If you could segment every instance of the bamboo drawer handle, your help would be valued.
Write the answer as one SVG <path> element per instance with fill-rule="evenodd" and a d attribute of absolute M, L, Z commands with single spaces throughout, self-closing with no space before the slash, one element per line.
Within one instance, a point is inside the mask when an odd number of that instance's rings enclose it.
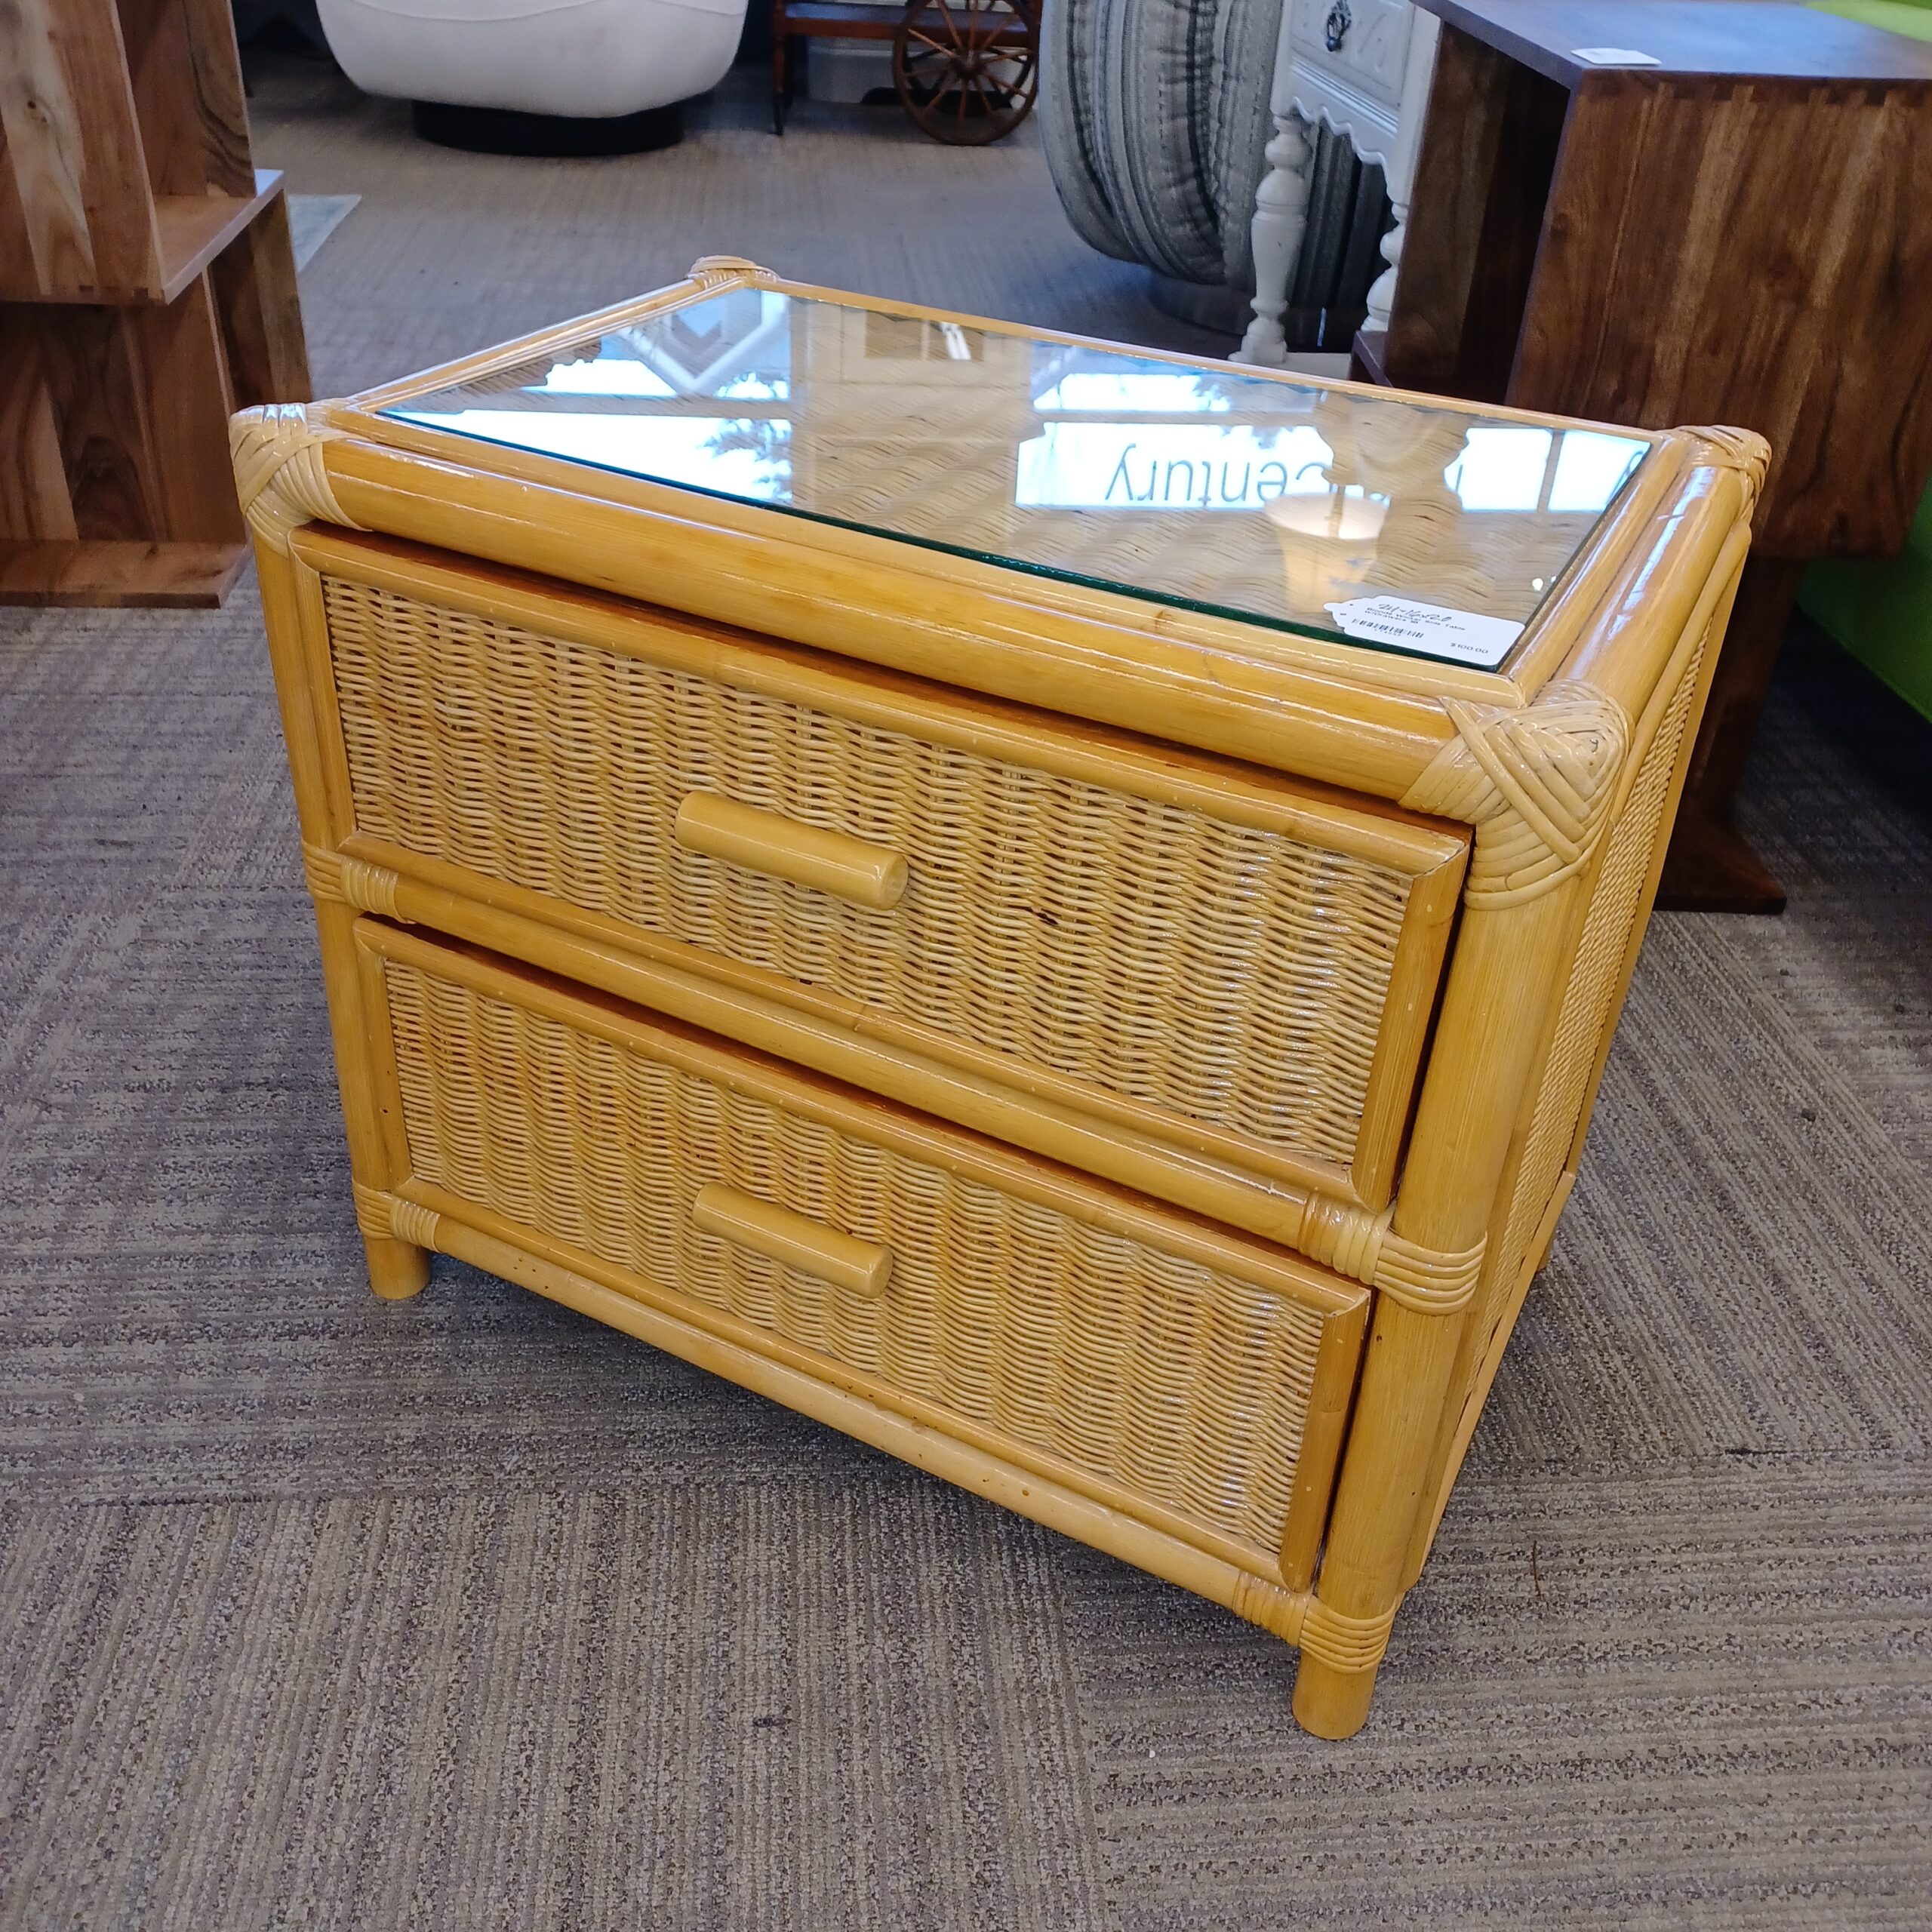
<path fill-rule="evenodd" d="M 679 845 L 720 860 L 804 884 L 872 909 L 885 909 L 897 903 L 908 884 L 908 863 L 903 856 L 888 848 L 799 823 L 781 814 L 749 808 L 710 792 L 696 792 L 684 798 L 675 820 L 675 835 Z"/>
<path fill-rule="evenodd" d="M 709 1184 L 700 1189 L 694 1202 L 693 1220 L 700 1229 L 866 1299 L 876 1299 L 884 1292 L 892 1272 L 892 1256 L 889 1248 L 846 1235 L 728 1186 Z"/>

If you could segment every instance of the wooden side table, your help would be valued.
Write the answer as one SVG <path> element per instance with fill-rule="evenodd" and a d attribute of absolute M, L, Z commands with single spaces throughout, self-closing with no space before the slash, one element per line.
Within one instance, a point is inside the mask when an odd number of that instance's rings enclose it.
<path fill-rule="evenodd" d="M 1659 903 L 1715 910 L 1777 912 L 1785 895 L 1730 824 L 1730 806 L 1804 564 L 1819 556 L 1888 556 L 1902 546 L 1932 463 L 1932 47 L 1801 8 L 1732 0 L 1420 0 L 1444 23 L 1414 191 L 1410 242 L 1385 343 L 1363 343 L 1361 367 L 1396 385 L 1647 427 L 1697 420 L 1743 424 L 1768 438 L 1774 456 L 1735 614 L 1694 755 Z"/>
<path fill-rule="evenodd" d="M 791 42 L 816 38 L 893 41 L 902 19 L 900 8 L 867 3 L 867 0 L 772 0 L 771 58 L 772 111 L 774 134 L 783 136 L 792 82 L 787 70 Z"/>
<path fill-rule="evenodd" d="M 1009 134 L 1032 110 L 1038 85 L 1039 20 L 1036 0 L 917 0 L 906 5 L 878 4 L 879 0 L 772 0 L 772 82 L 774 134 L 782 137 L 790 94 L 786 50 L 792 40 L 830 38 L 893 42 L 895 88 L 909 118 L 928 137 L 953 145 L 982 145 Z"/>

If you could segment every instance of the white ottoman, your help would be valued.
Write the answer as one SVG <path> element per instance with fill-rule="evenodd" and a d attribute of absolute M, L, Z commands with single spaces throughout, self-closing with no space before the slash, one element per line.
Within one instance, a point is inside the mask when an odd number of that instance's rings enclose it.
<path fill-rule="evenodd" d="M 731 66 L 741 35 L 747 0 L 320 0 L 320 17 L 332 51 L 350 79 L 368 92 L 416 102 L 419 131 L 457 145 L 537 152 L 611 151 L 668 144 L 681 129 L 681 103 L 715 86 Z"/>

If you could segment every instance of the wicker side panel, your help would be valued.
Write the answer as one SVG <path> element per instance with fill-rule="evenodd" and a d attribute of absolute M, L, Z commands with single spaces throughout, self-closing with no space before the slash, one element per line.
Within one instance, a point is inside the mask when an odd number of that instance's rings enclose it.
<path fill-rule="evenodd" d="M 1616 1019 L 1611 1010 L 1663 818 L 1709 637 L 1708 632 L 1694 652 L 1645 750 L 1620 814 L 1610 835 L 1558 1016 L 1500 1243 L 1484 1270 L 1475 1313 L 1477 1335 L 1486 1343 L 1509 1300 L 1567 1161 L 1603 1034 Z"/>
<path fill-rule="evenodd" d="M 405 848 L 646 928 L 1284 1152 L 1346 1165 L 1355 1152 L 1411 883 L 1404 875 L 1312 844 L 872 727 L 610 651 L 545 636 L 333 576 L 323 586 L 358 829 Z M 906 854 L 912 883 L 897 906 L 875 911 L 680 848 L 672 834 L 680 803 L 700 791 Z"/>
<path fill-rule="evenodd" d="M 1287 1514 L 1323 1326 L 1322 1314 L 1272 1292 L 858 1139 L 509 1002 L 392 959 L 385 966 L 411 1164 L 417 1177 L 612 1264 L 949 1409 L 1246 1541 L 1272 1562 Z M 721 1183 L 892 1251 L 894 1271 L 884 1296 L 867 1300 L 698 1229 L 691 1216 L 693 1198 L 706 1183 Z"/>

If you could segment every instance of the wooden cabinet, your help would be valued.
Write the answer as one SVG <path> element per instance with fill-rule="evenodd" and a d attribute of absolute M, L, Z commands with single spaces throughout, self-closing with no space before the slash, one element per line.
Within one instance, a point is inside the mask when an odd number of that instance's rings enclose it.
<path fill-rule="evenodd" d="M 1421 0 L 1443 23 L 1417 183 L 1414 234 L 1384 344 L 1363 339 L 1363 366 L 1396 385 L 1653 428 L 1687 420 L 1730 421 L 1764 435 L 1772 454 L 1733 637 L 1704 724 L 1664 890 L 1669 903 L 1713 910 L 1778 911 L 1784 894 L 1730 824 L 1730 807 L 1805 562 L 1817 557 L 1895 555 L 1904 542 L 1932 463 L 1932 47 L 1828 13 L 1746 0 Z"/>
<path fill-rule="evenodd" d="M 1400 1596 L 1418 1572 L 1517 1311 L 1566 1197 L 1745 548 L 1762 445 L 1719 429 L 1645 436 L 1325 388 L 801 288 L 731 260 L 700 263 L 685 285 L 341 405 L 245 413 L 234 426 L 318 923 L 360 1221 L 379 1294 L 417 1292 L 432 1250 L 460 1257 L 701 1363 L 1208 1595 L 1300 1646 L 1300 1718 L 1331 1737 L 1360 1724 Z"/>
<path fill-rule="evenodd" d="M 245 555 L 245 532 L 226 457 L 226 418 L 236 407 L 308 398 L 309 379 L 281 177 L 254 168 L 232 20 L 225 0 L 22 0 L 0 13 L 0 601 L 12 602 L 204 604 L 218 601 Z"/>

